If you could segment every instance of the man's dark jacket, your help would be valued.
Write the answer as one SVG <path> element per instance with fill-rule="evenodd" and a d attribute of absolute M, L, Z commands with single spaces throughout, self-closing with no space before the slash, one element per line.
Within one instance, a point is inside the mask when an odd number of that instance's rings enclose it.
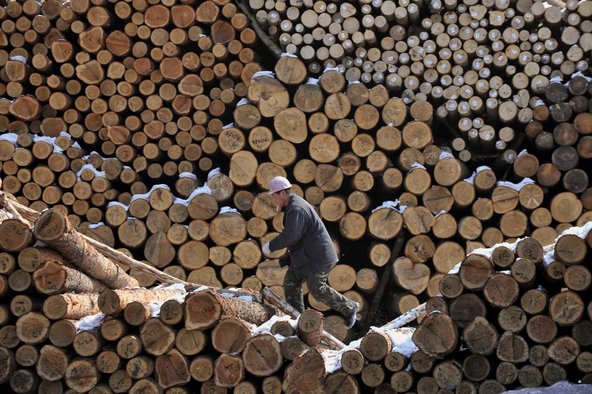
<path fill-rule="evenodd" d="M 339 261 L 329 234 L 320 218 L 312 206 L 302 198 L 293 194 L 290 198 L 285 210 L 283 222 L 285 228 L 280 235 L 270 241 L 270 250 L 275 251 L 287 247 L 289 251 L 292 269 L 301 276 L 305 276 L 319 272 L 327 272 Z"/>

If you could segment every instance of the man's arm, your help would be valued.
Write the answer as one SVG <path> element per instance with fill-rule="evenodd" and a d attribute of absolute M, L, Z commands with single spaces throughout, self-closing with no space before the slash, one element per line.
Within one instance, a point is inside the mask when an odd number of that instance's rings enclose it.
<path fill-rule="evenodd" d="M 284 248 L 289 248 L 297 243 L 302 237 L 306 222 L 306 216 L 300 209 L 297 208 L 290 210 L 285 219 L 283 232 L 269 242 L 269 247 L 272 252 Z"/>

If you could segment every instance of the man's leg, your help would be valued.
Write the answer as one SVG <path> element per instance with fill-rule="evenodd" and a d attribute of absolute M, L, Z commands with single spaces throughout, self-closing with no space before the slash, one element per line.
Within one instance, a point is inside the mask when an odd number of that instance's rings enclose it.
<path fill-rule="evenodd" d="M 284 279 L 284 289 L 286 301 L 301 313 L 304 311 L 304 303 L 302 291 L 302 286 L 303 280 L 293 269 L 290 265 Z"/>
<path fill-rule="evenodd" d="M 308 289 L 316 300 L 325 304 L 326 305 L 342 314 L 346 319 L 348 327 L 355 325 L 355 316 L 358 310 L 358 304 L 352 300 L 344 296 L 331 287 L 327 283 L 327 273 L 316 273 L 310 275 L 307 279 Z"/>

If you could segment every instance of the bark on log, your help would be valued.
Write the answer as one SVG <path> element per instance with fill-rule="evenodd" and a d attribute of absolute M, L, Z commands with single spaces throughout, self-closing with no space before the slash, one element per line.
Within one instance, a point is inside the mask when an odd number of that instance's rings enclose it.
<path fill-rule="evenodd" d="M 35 236 L 60 251 L 60 253 L 66 257 L 70 263 L 77 265 L 81 270 L 112 288 L 122 288 L 138 285 L 138 281 L 125 273 L 122 268 L 106 258 L 84 240 L 77 231 L 73 229 L 67 218 L 59 211 L 50 209 L 41 214 L 34 227 Z"/>
<path fill-rule="evenodd" d="M 33 274 L 33 279 L 37 290 L 44 294 L 51 295 L 59 293 L 71 292 L 76 293 L 99 293 L 107 288 L 104 284 L 91 278 L 79 271 L 66 266 L 58 261 L 53 260 L 49 260 L 38 267 Z"/>
<path fill-rule="evenodd" d="M 238 318 L 253 324 L 259 325 L 270 319 L 276 313 L 274 308 L 269 306 L 250 302 L 234 298 L 228 298 L 211 292 L 203 291 L 190 295 L 185 302 L 185 328 L 202 330 L 213 327 L 219 321 L 222 316 L 228 316 Z"/>

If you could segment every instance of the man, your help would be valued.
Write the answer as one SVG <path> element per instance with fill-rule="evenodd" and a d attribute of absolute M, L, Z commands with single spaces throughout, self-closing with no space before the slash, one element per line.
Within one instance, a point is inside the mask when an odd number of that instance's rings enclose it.
<path fill-rule="evenodd" d="M 289 259 L 280 259 L 280 265 L 290 264 L 284 280 L 284 289 L 287 302 L 301 312 L 304 310 L 304 305 L 301 285 L 306 281 L 310 293 L 319 301 L 344 315 L 348 329 L 354 326 L 359 307 L 357 303 L 345 297 L 327 284 L 327 273 L 336 265 L 338 258 L 329 234 L 320 218 L 312 206 L 302 198 L 292 193 L 290 183 L 286 178 L 278 176 L 272 179 L 269 186 L 269 193 L 276 204 L 280 209 L 285 208 L 284 221 L 284 228 L 281 234 L 262 246 L 263 254 L 268 255 L 272 252 L 288 247 Z"/>

